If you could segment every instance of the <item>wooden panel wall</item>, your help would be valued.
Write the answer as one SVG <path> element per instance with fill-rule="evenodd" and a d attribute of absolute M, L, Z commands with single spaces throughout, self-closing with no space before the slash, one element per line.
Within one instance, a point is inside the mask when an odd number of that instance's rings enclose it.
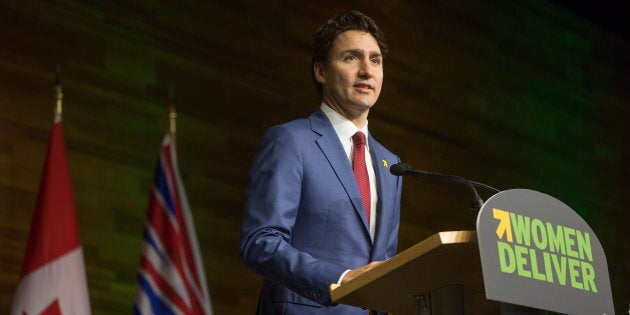
<path fill-rule="evenodd" d="M 385 63 L 384 93 L 370 116 L 370 132 L 411 165 L 436 172 L 458 174 L 502 188 L 522 187 L 542 191 L 561 199 L 584 217 L 598 235 L 607 253 L 617 312 L 625 312 L 630 294 L 628 259 L 628 144 L 630 44 L 546 1 L 344 1 L 232 1 L 228 2 L 84 1 L 58 0 L 54 1 L 0 1 L 0 313 L 8 313 L 19 274 L 53 116 L 53 77 L 56 66 L 61 66 L 65 92 L 64 127 L 85 255 L 93 314 L 123 314 L 131 312 L 140 245 L 153 169 L 166 124 L 165 94 L 172 87 L 180 113 L 178 124 L 180 167 L 196 221 L 215 314 L 248 314 L 254 310 L 261 279 L 241 264 L 238 250 L 241 212 L 249 165 L 262 132 L 272 125 L 310 114 L 320 103 L 310 82 L 310 45 L 313 32 L 329 15 L 354 7 L 372 16 L 387 34 L 392 51 Z M 470 198 L 464 187 L 418 179 L 406 179 L 399 249 L 404 249 L 437 231 L 474 228 L 475 213 L 467 209 Z"/>

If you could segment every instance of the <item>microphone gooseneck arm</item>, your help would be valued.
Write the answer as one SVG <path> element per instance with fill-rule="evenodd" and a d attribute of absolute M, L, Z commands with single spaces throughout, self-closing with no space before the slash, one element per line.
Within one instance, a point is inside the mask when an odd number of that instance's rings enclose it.
<path fill-rule="evenodd" d="M 426 172 L 426 171 L 412 169 L 409 165 L 401 162 L 393 165 L 390 168 L 390 172 L 394 175 L 401 176 L 408 175 L 424 177 L 444 181 L 464 183 L 469 189 L 473 195 L 473 200 L 471 204 L 471 208 L 478 211 L 480 209 L 484 202 L 475 188 L 475 186 L 481 187 L 498 192 L 499 190 L 488 185 L 468 180 L 462 177 L 458 176 Z"/>
<path fill-rule="evenodd" d="M 483 188 L 487 190 L 493 191 L 496 193 L 498 193 L 502 191 L 498 189 L 493 187 L 486 184 L 485 184 L 478 182 L 469 180 L 470 183 L 474 186 Z"/>

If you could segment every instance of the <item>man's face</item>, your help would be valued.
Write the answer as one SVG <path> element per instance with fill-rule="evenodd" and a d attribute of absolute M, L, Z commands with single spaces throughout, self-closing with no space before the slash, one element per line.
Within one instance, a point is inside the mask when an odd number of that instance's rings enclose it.
<path fill-rule="evenodd" d="M 329 61 L 325 64 L 316 64 L 314 68 L 316 78 L 323 86 L 323 99 L 325 103 L 345 116 L 366 113 L 377 102 L 382 86 L 383 74 L 382 55 L 378 43 L 370 33 L 354 30 L 349 30 L 338 35 L 331 47 L 329 53 Z"/>

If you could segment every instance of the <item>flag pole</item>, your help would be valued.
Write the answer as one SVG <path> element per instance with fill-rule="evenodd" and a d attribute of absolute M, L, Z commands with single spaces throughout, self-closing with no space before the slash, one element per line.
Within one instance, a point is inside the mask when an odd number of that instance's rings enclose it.
<path fill-rule="evenodd" d="M 174 100 L 174 94 L 172 88 L 169 88 L 168 97 L 167 104 L 168 102 L 168 107 L 169 115 L 168 113 L 169 123 L 169 132 L 173 139 L 174 137 L 175 139 L 176 131 L 176 123 L 177 113 L 175 109 Z"/>
<path fill-rule="evenodd" d="M 55 78 L 55 82 L 56 102 L 55 116 L 56 118 L 61 118 L 62 113 L 63 91 L 61 83 L 60 72 L 60 67 L 57 67 Z"/>

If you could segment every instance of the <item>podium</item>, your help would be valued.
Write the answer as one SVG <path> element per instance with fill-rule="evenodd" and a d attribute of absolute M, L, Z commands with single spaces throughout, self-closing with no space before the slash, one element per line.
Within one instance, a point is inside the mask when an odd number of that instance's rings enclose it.
<path fill-rule="evenodd" d="M 331 284 L 330 290 L 332 302 L 401 315 L 484 314 L 518 315 L 545 314 L 550 310 L 562 314 L 614 314 L 606 257 L 597 238 L 586 222 L 564 204 L 550 196 L 529 190 L 516 189 L 499 193 L 485 202 L 478 216 L 476 231 L 439 232 L 413 246 L 342 285 Z"/>
<path fill-rule="evenodd" d="M 476 235 L 476 231 L 452 231 L 437 233 L 341 286 L 333 285 L 331 289 L 332 300 L 336 303 L 345 304 L 402 315 L 421 314 L 462 314 L 465 308 L 467 314 L 499 314 L 500 303 L 486 300 L 484 293 L 482 272 Z"/>

